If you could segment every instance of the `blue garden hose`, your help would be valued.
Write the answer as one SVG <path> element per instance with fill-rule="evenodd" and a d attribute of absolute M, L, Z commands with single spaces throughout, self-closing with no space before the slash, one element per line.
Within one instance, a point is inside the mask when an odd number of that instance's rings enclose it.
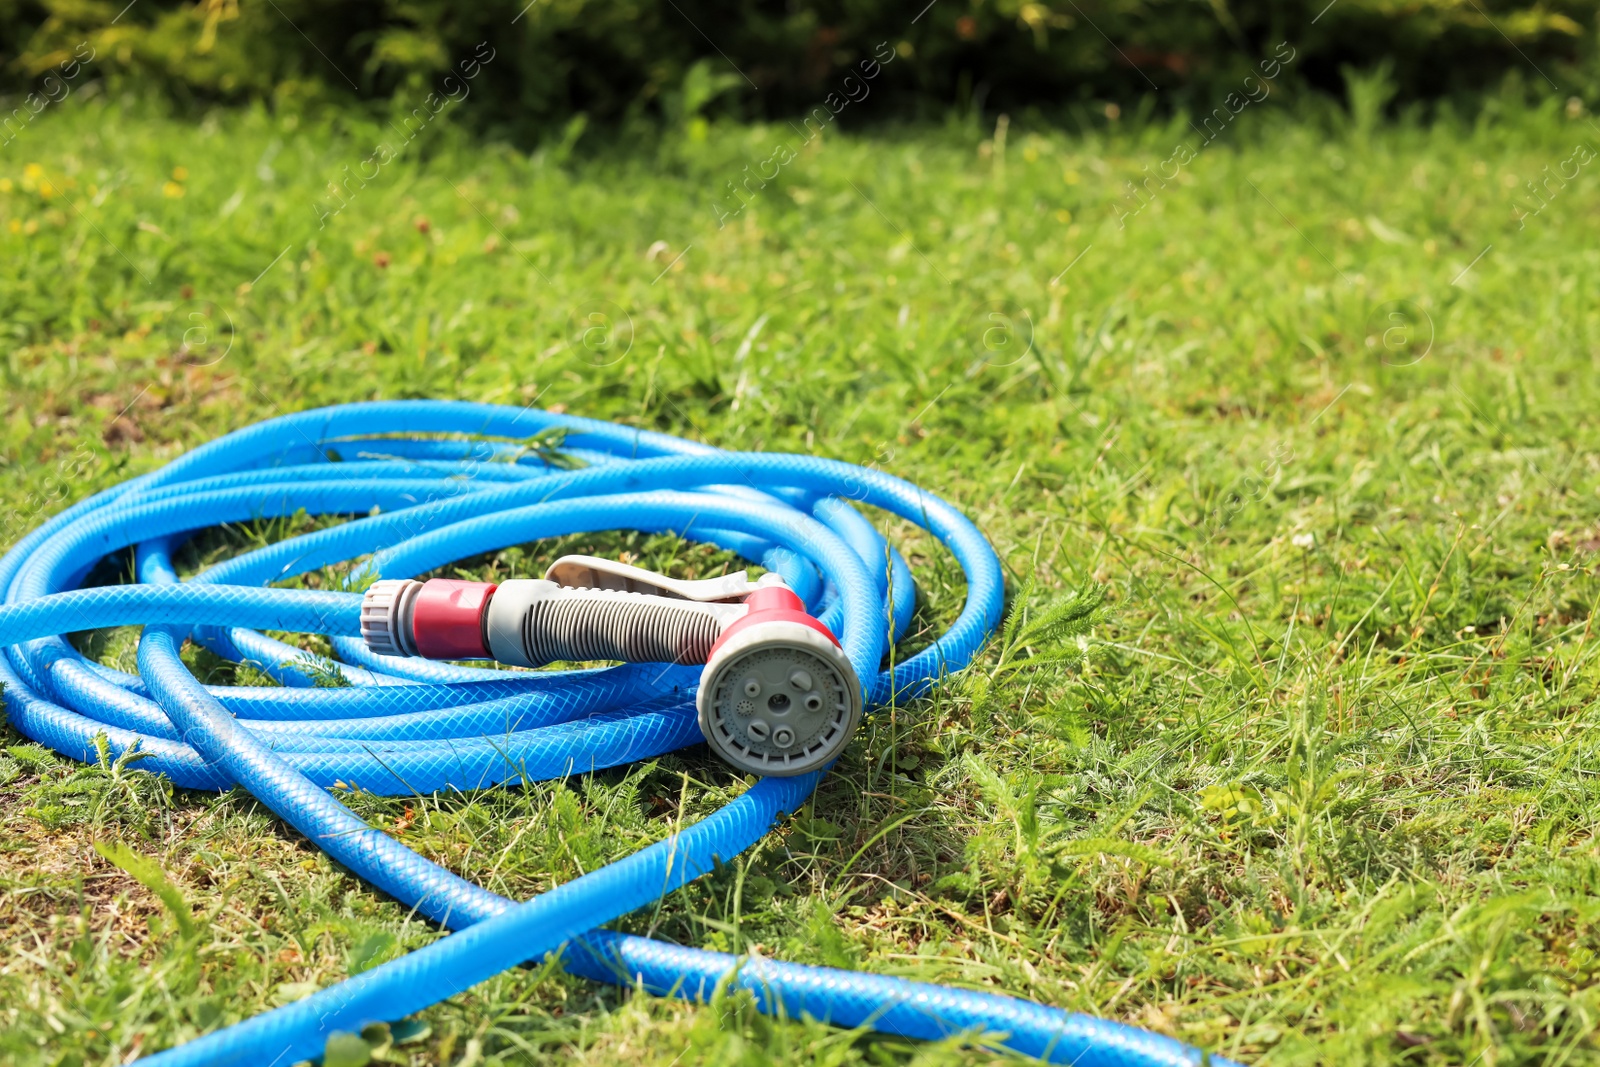
<path fill-rule="evenodd" d="M 354 873 L 456 933 L 307 998 L 149 1058 L 150 1064 L 280 1066 L 320 1055 L 330 1034 L 412 1014 L 509 968 L 557 952 L 577 975 L 702 1001 L 720 986 L 748 989 L 762 1011 L 926 1039 L 979 1033 L 1021 1053 L 1082 1067 L 1170 1067 L 1227 1061 L 1146 1031 L 1013 998 L 865 974 L 705 952 L 597 928 L 658 899 L 746 849 L 809 797 L 821 774 L 763 779 L 714 815 L 624 859 L 520 904 L 486 891 L 429 862 L 355 816 L 326 790 L 336 780 L 390 796 L 559 777 L 653 757 L 699 741 L 693 694 L 698 668 L 629 665 L 601 670 L 517 673 L 374 655 L 359 641 L 360 594 L 275 588 L 267 583 L 367 555 L 358 576 L 409 577 L 473 555 L 543 538 L 620 528 L 676 534 L 726 547 L 779 572 L 841 640 L 872 705 L 907 699 L 968 664 L 1000 620 L 1003 589 L 999 560 L 979 531 L 949 504 L 901 479 L 844 463 L 794 455 L 725 452 L 660 434 L 529 409 L 449 402 L 370 402 L 304 412 L 244 428 L 66 510 L 24 538 L 0 562 L 0 674 L 10 723 L 26 735 L 80 761 L 96 759 L 96 738 L 187 788 L 243 787 Z M 925 528 L 953 554 L 968 581 L 965 609 L 936 644 L 883 672 L 887 642 L 905 632 L 915 605 L 909 567 L 850 503 L 881 507 Z M 180 584 L 171 555 L 192 533 L 224 523 L 292 516 L 301 511 L 350 520 L 235 557 Z M 60 634 L 123 624 L 143 624 L 136 677 L 84 659 Z M 280 687 L 202 686 L 178 657 L 186 637 L 274 676 Z M 134 546 L 139 584 L 77 589 L 98 559 Z M 341 658 L 338 664 L 267 637 L 262 630 L 328 634 Z M 583 467 L 568 470 L 520 442 L 555 428 Z"/>

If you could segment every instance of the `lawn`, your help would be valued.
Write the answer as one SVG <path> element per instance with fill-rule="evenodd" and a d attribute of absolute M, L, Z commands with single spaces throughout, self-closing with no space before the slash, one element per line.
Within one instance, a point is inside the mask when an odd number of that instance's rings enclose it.
<path fill-rule="evenodd" d="M 999 644 L 930 697 L 876 715 L 811 803 L 755 851 L 624 925 L 685 943 L 991 989 L 1155 1028 L 1253 1064 L 1575 1064 L 1600 1062 L 1600 855 L 1595 612 L 1600 561 L 1599 127 L 1580 109 L 1491 98 L 1475 120 L 1378 121 L 1364 93 L 1354 114 L 1311 100 L 1250 108 L 1210 143 L 1186 123 L 1122 115 L 1069 135 L 1002 119 L 852 134 L 695 123 L 649 144 L 617 145 L 575 126 L 531 155 L 471 136 L 448 110 L 409 145 L 386 123 L 227 111 L 180 121 L 139 100 L 77 94 L 41 113 L 0 154 L 0 329 L 5 330 L 4 542 L 63 507 L 249 421 L 367 397 L 448 397 L 548 407 L 676 433 L 728 448 L 805 452 L 877 466 L 952 499 L 989 535 L 1008 568 L 1015 611 L 1035 610 L 1087 582 L 1105 588 L 1110 613 L 1080 656 Z M 119 1064 L 324 986 L 440 933 L 339 869 L 244 794 L 174 793 L 133 767 L 70 765 L 8 731 L 0 773 L 0 1062 Z M 927 1046 L 763 1018 L 737 996 L 704 1008 L 594 986 L 535 963 L 427 1011 L 376 1051 L 389 1062 L 454 1064 L 974 1063 L 994 1055 L 969 1043 Z M 702 750 L 609 773 L 426 801 L 348 794 L 353 809 L 472 881 L 523 898 L 639 848 L 746 787 Z M 924 643 L 958 611 L 963 589 L 949 560 L 877 515 L 909 551 L 924 601 L 911 641 Z M 695 575 L 729 562 L 712 551 L 624 534 L 592 544 Z M 189 550 L 189 568 L 305 525 L 301 520 L 220 530 Z M 468 572 L 529 573 L 569 545 L 535 545 L 468 562 Z M 112 664 L 131 662 L 130 634 L 80 637 Z M 195 668 L 220 681 L 245 673 L 195 655 Z"/>

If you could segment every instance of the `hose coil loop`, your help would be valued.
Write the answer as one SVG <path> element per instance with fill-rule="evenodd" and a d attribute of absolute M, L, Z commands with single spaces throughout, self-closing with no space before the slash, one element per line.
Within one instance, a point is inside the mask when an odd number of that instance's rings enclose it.
<path fill-rule="evenodd" d="M 971 661 L 1002 615 L 1002 572 L 992 547 L 958 510 L 917 486 L 874 470 L 806 456 L 726 452 L 656 433 L 548 412 L 465 403 L 418 401 L 351 404 L 304 412 L 248 426 L 71 507 L 25 537 L 0 562 L 0 674 L 9 722 L 25 735 L 77 760 L 94 761 L 98 743 L 192 789 L 243 787 L 350 870 L 407 906 L 458 932 L 294 1003 L 145 1059 L 154 1065 L 289 1063 L 321 1055 L 329 1034 L 409 1015 L 510 967 L 557 951 L 576 974 L 693 999 L 708 998 L 721 982 L 750 991 L 763 1011 L 922 1038 L 981 1032 L 1019 1052 L 1081 1067 L 1190 1067 L 1203 1054 L 1168 1037 L 1008 997 L 766 960 L 750 961 L 598 929 L 734 857 L 807 801 L 822 772 L 762 779 L 722 810 L 633 855 L 518 904 L 440 868 L 356 817 L 326 790 L 338 780 L 390 795 L 559 777 L 652 757 L 701 741 L 694 697 L 699 668 L 653 664 L 584 671 L 511 673 L 373 653 L 362 639 L 361 594 L 277 588 L 268 583 L 356 558 L 364 578 L 407 579 L 466 557 L 543 538 L 609 530 L 667 531 L 727 548 L 778 572 L 839 639 L 870 705 L 911 698 Z M 851 504 L 879 507 L 928 530 L 952 554 L 967 578 L 967 602 L 952 626 L 930 647 L 883 671 L 887 639 L 905 632 L 916 604 L 909 566 Z M 348 520 L 247 552 L 180 583 L 171 555 L 191 535 L 219 524 L 291 516 L 301 511 Z M 128 623 L 143 624 L 136 676 L 86 660 L 61 634 Z M 211 687 L 198 682 L 178 655 L 186 638 L 275 677 L 278 687 Z M 98 559 L 135 547 L 138 584 L 78 589 Z M 551 468 L 520 443 L 555 428 L 582 469 Z M 263 635 L 263 630 L 328 634 L 340 660 L 321 658 Z"/>

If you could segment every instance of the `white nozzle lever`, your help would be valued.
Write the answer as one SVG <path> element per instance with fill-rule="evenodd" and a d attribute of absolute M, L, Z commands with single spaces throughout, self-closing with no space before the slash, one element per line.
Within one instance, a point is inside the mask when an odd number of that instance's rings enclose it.
<path fill-rule="evenodd" d="M 740 600 L 758 587 L 749 581 L 746 571 L 700 580 L 681 580 L 616 561 L 585 555 L 566 555 L 554 562 L 547 570 L 544 579 L 569 588 L 591 588 L 635 592 L 705 603 Z M 771 584 L 764 575 L 762 585 Z"/>

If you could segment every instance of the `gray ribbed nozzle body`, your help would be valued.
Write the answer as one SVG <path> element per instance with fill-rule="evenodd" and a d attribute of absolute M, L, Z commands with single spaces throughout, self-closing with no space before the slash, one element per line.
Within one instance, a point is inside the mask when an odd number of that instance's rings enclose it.
<path fill-rule="evenodd" d="M 704 663 L 723 628 L 748 611 L 743 604 L 698 603 L 616 590 L 568 588 L 547 580 L 515 579 L 499 584 L 485 614 L 485 639 L 492 657 L 505 664 L 534 667 L 550 663 L 597 661 Z"/>

